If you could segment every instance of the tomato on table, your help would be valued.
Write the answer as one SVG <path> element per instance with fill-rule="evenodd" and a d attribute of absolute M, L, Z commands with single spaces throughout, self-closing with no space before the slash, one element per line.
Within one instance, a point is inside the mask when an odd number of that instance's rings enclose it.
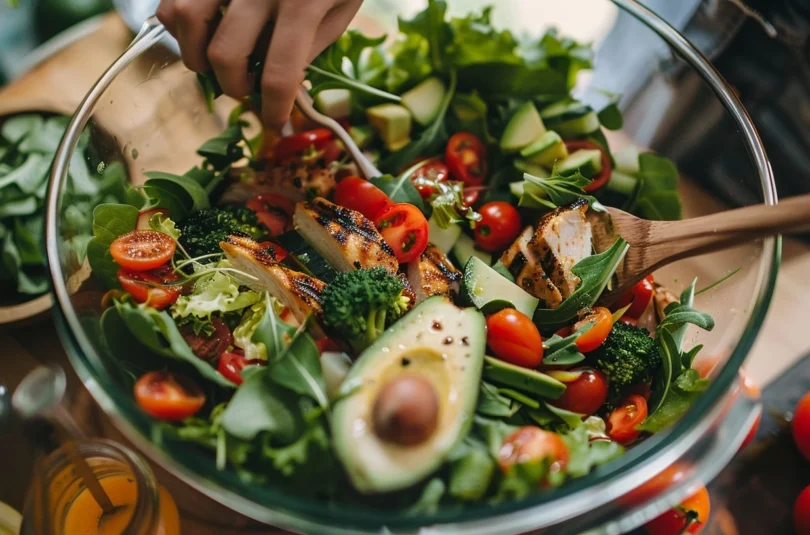
<path fill-rule="evenodd" d="M 122 268 L 117 271 L 117 278 L 123 289 L 132 296 L 136 302 L 145 304 L 158 310 L 162 310 L 175 303 L 182 292 L 182 285 L 174 284 L 181 278 L 167 265 L 150 271 L 132 271 Z"/>
<path fill-rule="evenodd" d="M 794 440 L 800 452 L 806 459 L 810 460 L 810 392 L 799 401 L 794 412 L 792 427 Z"/>
<path fill-rule="evenodd" d="M 448 166 L 439 158 L 434 158 L 426 161 L 414 171 L 410 178 L 411 181 L 423 199 L 428 199 L 435 193 L 435 184 L 447 180 L 449 173 Z"/>
<path fill-rule="evenodd" d="M 561 397 L 549 402 L 555 406 L 573 412 L 589 416 L 597 412 L 606 402 L 608 394 L 608 381 L 601 371 L 590 368 L 580 368 L 572 370 L 577 376 L 574 380 L 566 383 L 566 389 Z"/>
<path fill-rule="evenodd" d="M 676 507 L 649 522 L 645 526 L 646 531 L 651 535 L 662 535 L 697 534 L 702 530 L 709 517 L 710 509 L 710 498 L 706 487 L 701 487 L 695 494 L 687 498 Z"/>
<path fill-rule="evenodd" d="M 808 486 L 798 496 L 794 505 L 793 514 L 794 529 L 795 529 L 797 535 L 810 535 L 810 486 Z"/>
<path fill-rule="evenodd" d="M 499 451 L 498 463 L 503 473 L 508 473 L 512 466 L 519 463 L 530 462 L 538 462 L 548 459 L 553 470 L 562 470 L 568 462 L 569 456 L 568 449 L 561 437 L 553 432 L 547 431 L 535 426 L 524 426 L 515 431 L 505 439 Z"/>
<path fill-rule="evenodd" d="M 409 203 L 397 203 L 387 210 L 374 222 L 384 239 L 393 250 L 397 260 L 401 263 L 406 263 L 416 259 L 424 252 L 428 244 L 428 234 L 429 230 L 427 220 L 419 209 Z"/>
<path fill-rule="evenodd" d="M 654 291 L 654 280 L 653 275 L 649 275 L 640 281 L 624 295 L 618 301 L 615 308 L 619 310 L 629 305 L 629 307 L 624 314 L 624 316 L 636 319 L 640 318 L 647 308 L 653 297 Z"/>
<path fill-rule="evenodd" d="M 159 267 L 171 260 L 176 250 L 176 242 L 169 236 L 161 232 L 150 230 L 134 230 L 115 239 L 110 246 L 110 253 L 114 261 L 121 267 L 131 271 L 148 271 Z"/>
<path fill-rule="evenodd" d="M 599 145 L 593 142 L 586 140 L 567 140 L 565 144 L 569 152 L 574 152 L 581 149 L 592 150 L 599 150 L 601 153 L 602 169 L 599 174 L 592 178 L 591 183 L 583 187 L 584 192 L 593 192 L 599 189 L 607 183 L 610 177 L 612 169 L 611 159 L 605 150 Z"/>
<path fill-rule="evenodd" d="M 459 132 L 452 136 L 448 142 L 445 153 L 445 160 L 451 177 L 468 185 L 479 185 L 483 183 L 487 175 L 488 167 L 486 146 L 473 134 L 466 132 Z"/>
<path fill-rule="evenodd" d="M 613 320 L 611 312 L 606 307 L 596 307 L 584 318 L 574 325 L 573 330 L 575 332 L 584 327 L 589 323 L 593 325 L 578 337 L 575 342 L 581 353 L 588 353 L 594 351 L 602 345 L 608 337 L 613 327 Z"/>
<path fill-rule="evenodd" d="M 289 199 L 279 194 L 267 193 L 263 193 L 255 196 L 246 203 L 246 207 L 255 212 L 260 223 L 266 227 L 270 232 L 270 236 L 277 236 L 293 229 L 293 225 L 292 220 L 295 208 L 294 203 Z"/>
<path fill-rule="evenodd" d="M 504 249 L 510 245 L 518 236 L 522 229 L 520 215 L 517 209 L 508 202 L 494 201 L 483 205 L 478 211 L 482 219 L 475 224 L 475 243 L 485 251 L 492 252 Z"/>
<path fill-rule="evenodd" d="M 170 421 L 181 421 L 194 415 L 201 409 L 205 402 L 205 395 L 198 385 L 190 379 L 182 375 L 166 371 L 154 371 L 143 374 L 134 385 L 134 394 L 137 404 L 149 415 L 158 419 Z"/>
<path fill-rule="evenodd" d="M 500 359 L 511 364 L 528 368 L 535 368 L 541 364 L 543 356 L 543 342 L 538 329 L 528 316 L 512 308 L 505 308 L 491 315 L 486 319 L 487 331 L 487 344 L 495 355 Z"/>
<path fill-rule="evenodd" d="M 395 205 L 393 201 L 379 188 L 370 182 L 360 177 L 351 176 L 343 179 L 336 185 L 333 199 L 335 204 L 359 212 L 371 221 L 375 221 L 385 212 Z"/>
<path fill-rule="evenodd" d="M 317 150 L 323 149 L 328 143 L 334 139 L 334 135 L 330 130 L 324 128 L 320 128 L 299 133 L 279 138 L 272 150 L 273 158 L 280 160 L 294 156 L 313 146 Z"/>
<path fill-rule="evenodd" d="M 646 419 L 648 412 L 647 401 L 641 395 L 631 394 L 622 401 L 617 408 L 613 410 L 608 419 L 608 436 L 617 442 L 626 445 L 634 441 L 641 433 L 635 428 Z"/>
<path fill-rule="evenodd" d="M 232 352 L 224 352 L 220 355 L 217 369 L 220 374 L 235 384 L 241 385 L 243 381 L 241 374 L 244 369 L 249 366 L 262 366 L 267 364 L 266 361 L 258 359 L 248 360 L 240 349 Z"/>

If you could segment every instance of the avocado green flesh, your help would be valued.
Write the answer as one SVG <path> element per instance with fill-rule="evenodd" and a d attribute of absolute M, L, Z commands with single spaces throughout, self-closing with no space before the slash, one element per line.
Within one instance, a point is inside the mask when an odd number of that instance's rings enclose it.
<path fill-rule="evenodd" d="M 486 380 L 496 384 L 508 386 L 525 393 L 532 394 L 545 398 L 556 399 L 563 395 L 566 388 L 565 384 L 547 375 L 534 370 L 513 365 L 492 357 L 486 356 L 484 362 L 483 376 Z"/>
<path fill-rule="evenodd" d="M 412 116 L 410 112 L 406 107 L 396 104 L 383 104 L 366 109 L 366 112 L 369 122 L 379 134 L 383 141 L 389 148 L 404 145 L 410 140 L 410 136 L 412 125 Z"/>
<path fill-rule="evenodd" d="M 408 487 L 424 479 L 444 463 L 450 450 L 467 435 L 474 413 L 480 384 L 485 348 L 485 320 L 481 313 L 473 309 L 460 309 L 443 297 L 437 296 L 426 300 L 409 312 L 382 335 L 359 357 L 342 384 L 332 415 L 335 451 L 356 489 L 363 493 L 390 492 Z M 372 413 L 377 396 L 385 384 L 404 374 L 418 375 L 431 383 L 439 401 L 439 421 L 433 435 L 426 441 L 414 446 L 404 446 L 384 441 L 375 434 Z"/>
<path fill-rule="evenodd" d="M 531 318 L 540 301 L 476 257 L 471 257 L 464 268 L 464 272 L 462 293 L 473 305 L 487 313 L 491 313 L 500 308 L 503 302 L 509 302 L 512 307 Z"/>
<path fill-rule="evenodd" d="M 414 88 L 402 95 L 402 102 L 405 107 L 409 109 L 417 123 L 424 126 L 428 125 L 435 119 L 439 112 L 446 93 L 446 89 L 443 82 L 437 78 L 431 77 L 424 81 Z"/>

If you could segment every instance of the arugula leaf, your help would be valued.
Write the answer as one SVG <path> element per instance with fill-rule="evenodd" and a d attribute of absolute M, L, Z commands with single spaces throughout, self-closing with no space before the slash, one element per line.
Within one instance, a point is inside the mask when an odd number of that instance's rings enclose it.
<path fill-rule="evenodd" d="M 213 166 L 215 170 L 220 171 L 234 163 L 244 158 L 244 153 L 242 147 L 238 145 L 243 139 L 243 124 L 241 121 L 227 127 L 227 128 L 216 136 L 204 142 L 196 152 L 201 156 L 207 159 Z"/>
<path fill-rule="evenodd" d="M 481 415 L 507 418 L 514 414 L 512 400 L 502 395 L 497 387 L 482 380 L 476 412 Z"/>
<path fill-rule="evenodd" d="M 370 179 L 371 183 L 380 189 L 395 203 L 408 203 L 413 205 L 420 209 L 425 214 L 428 209 L 420 195 L 411 181 L 409 172 L 407 171 L 398 177 L 388 174 Z M 425 217 L 430 217 L 428 212 Z"/>
<path fill-rule="evenodd" d="M 468 438 L 463 444 L 466 450 L 463 455 L 451 460 L 448 494 L 453 497 L 463 501 L 479 501 L 484 497 L 495 475 L 496 463 L 488 453 L 485 445 L 477 441 Z"/>
<path fill-rule="evenodd" d="M 586 193 L 583 188 L 590 184 L 592 180 L 585 177 L 578 171 L 571 175 L 563 176 L 558 173 L 555 166 L 551 176 L 547 178 L 536 177 L 528 173 L 524 173 L 523 192 L 519 201 L 519 206 L 531 208 L 546 208 L 551 209 L 570 204 L 580 199 L 587 200 L 592 209 L 599 211 L 606 210 L 596 198 Z"/>
<path fill-rule="evenodd" d="M 93 238 L 87 246 L 87 257 L 94 275 L 100 278 L 107 288 L 117 288 L 119 284 L 117 278 L 118 265 L 112 258 L 109 251 L 110 244 L 118 237 L 135 229 L 139 212 L 137 208 L 126 204 L 100 204 L 93 210 Z"/>
<path fill-rule="evenodd" d="M 679 347 L 672 335 L 669 331 L 664 330 L 656 334 L 656 340 L 662 361 L 662 365 L 657 372 L 653 380 L 651 391 L 651 395 L 648 404 L 649 410 L 649 414 L 654 415 L 668 395 L 672 380 L 680 374 L 682 361 Z"/>
<path fill-rule="evenodd" d="M 592 327 L 592 323 L 564 338 L 556 334 L 549 338 L 543 342 L 544 351 L 543 364 L 554 366 L 569 366 L 577 364 L 585 360 L 585 356 L 580 352 L 575 342 L 579 336 Z"/>
<path fill-rule="evenodd" d="M 280 447 L 273 447 L 266 443 L 262 448 L 262 455 L 271 461 L 274 468 L 282 474 L 288 477 L 292 476 L 303 467 L 313 468 L 312 464 L 321 465 L 318 461 L 327 458 L 331 459 L 331 442 L 324 426 L 319 422 L 308 427 L 300 437 L 290 444 Z"/>
<path fill-rule="evenodd" d="M 264 293 L 264 301 L 263 314 L 252 335 L 251 340 L 253 344 L 260 345 L 265 348 L 266 358 L 269 362 L 274 362 L 282 356 L 296 331 L 296 329 L 288 324 L 282 321 L 275 308 L 275 302 L 268 293 Z"/>
<path fill-rule="evenodd" d="M 617 458 L 624 453 L 624 449 L 619 443 L 608 440 L 591 440 L 588 426 L 582 425 L 567 433 L 562 434 L 562 438 L 568 447 L 569 459 L 564 471 L 568 477 L 576 478 L 585 476 L 595 467 Z"/>
<path fill-rule="evenodd" d="M 522 59 L 516 53 L 518 42 L 509 30 L 496 30 L 491 24 L 491 14 L 494 6 L 486 6 L 479 15 L 471 14 L 463 18 L 454 18 L 449 22 L 453 32 L 452 63 L 458 67 L 495 61 L 505 63 L 521 63 Z"/>
<path fill-rule="evenodd" d="M 636 429 L 653 433 L 663 430 L 678 421 L 686 412 L 698 396 L 705 391 L 709 384 L 709 380 L 700 378 L 699 371 L 690 368 L 684 372 L 674 381 L 662 403 L 655 412 L 649 416 Z"/>
<path fill-rule="evenodd" d="M 581 310 L 592 307 L 604 290 L 629 248 L 629 244 L 623 238 L 618 238 L 611 247 L 602 253 L 586 257 L 575 265 L 572 269 L 572 273 L 580 278 L 581 282 L 574 292 L 556 309 L 543 309 L 539 308 L 535 311 L 533 319 L 535 323 L 543 327 L 563 324 L 575 318 Z"/>
<path fill-rule="evenodd" d="M 312 398 L 325 410 L 330 406 L 320 362 L 320 352 L 310 335 L 305 332 L 307 322 L 305 322 L 298 331 L 289 345 L 276 362 L 271 361 L 269 367 L 272 381 L 294 392 Z"/>
<path fill-rule="evenodd" d="M 671 160 L 651 153 L 644 153 L 639 155 L 639 161 L 640 171 L 638 175 L 640 183 L 636 196 L 629 207 L 629 211 L 640 217 L 651 220 L 678 220 L 682 218 L 682 207 L 678 189 L 679 177 L 677 168 Z"/>
<path fill-rule="evenodd" d="M 295 406 L 295 400 L 282 389 L 274 388 L 271 382 L 269 369 L 263 368 L 244 375 L 244 381 L 228 404 L 222 416 L 222 426 L 230 434 L 243 440 L 253 440 L 260 432 L 267 432 L 274 438 L 286 444 L 295 438 L 297 428 L 296 418 L 290 407 Z"/>
<path fill-rule="evenodd" d="M 434 70 L 444 71 L 448 64 L 447 49 L 451 45 L 453 38 L 452 30 L 450 26 L 445 20 L 447 9 L 447 3 L 442 0 L 428 0 L 428 4 L 425 10 L 417 14 L 410 20 L 398 18 L 398 30 L 405 35 L 417 35 L 422 37 L 428 44 L 430 63 Z"/>

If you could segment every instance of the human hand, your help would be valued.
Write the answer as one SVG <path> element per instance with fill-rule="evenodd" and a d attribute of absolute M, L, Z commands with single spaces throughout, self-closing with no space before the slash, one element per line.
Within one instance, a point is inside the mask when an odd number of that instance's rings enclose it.
<path fill-rule="evenodd" d="M 264 68 L 261 75 L 262 117 L 266 125 L 277 128 L 286 122 L 292 109 L 297 90 L 304 78 L 305 69 L 318 54 L 341 36 L 360 7 L 362 0 L 231 0 L 220 18 L 223 0 L 161 0 L 156 16 L 178 41 L 184 62 L 188 68 L 196 72 L 203 72 L 212 68 L 224 93 L 236 99 L 242 99 L 252 92 L 254 84 L 249 73 L 249 58 L 254 52 L 265 55 Z"/>

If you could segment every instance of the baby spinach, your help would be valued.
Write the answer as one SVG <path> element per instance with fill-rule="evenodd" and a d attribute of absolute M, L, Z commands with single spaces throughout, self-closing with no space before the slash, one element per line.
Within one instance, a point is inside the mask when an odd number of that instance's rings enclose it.
<path fill-rule="evenodd" d="M 412 204 L 418 208 L 424 213 L 430 208 L 426 205 L 410 179 L 411 173 L 407 171 L 397 177 L 390 175 L 383 175 L 379 177 L 372 178 L 370 182 L 382 190 L 390 199 L 396 203 L 407 203 Z M 429 211 L 425 216 L 429 218 Z"/>
<path fill-rule="evenodd" d="M 93 239 L 87 244 L 87 256 L 94 275 L 100 278 L 107 288 L 113 288 L 118 287 L 117 274 L 119 267 L 117 263 L 113 260 L 109 250 L 111 243 L 118 237 L 135 229 L 139 212 L 136 207 L 126 204 L 100 204 L 93 210 Z"/>
<path fill-rule="evenodd" d="M 671 160 L 651 153 L 644 153 L 639 155 L 639 161 L 640 171 L 638 175 L 640 183 L 637 193 L 629 208 L 630 212 L 640 217 L 651 220 L 678 220 L 682 218 L 682 206 L 678 189 L 679 177 L 677 168 Z"/>
<path fill-rule="evenodd" d="M 270 369 L 260 368 L 246 373 L 244 381 L 228 404 L 222 416 L 222 427 L 230 434 L 243 440 L 253 440 L 259 433 L 268 432 L 275 438 L 283 442 L 288 442 L 293 439 L 297 430 L 296 417 L 291 408 L 295 405 L 295 399 L 282 389 L 274 388 L 270 378 Z"/>
<path fill-rule="evenodd" d="M 638 430 L 655 433 L 672 425 L 680 419 L 691 406 L 695 399 L 708 388 L 709 380 L 701 378 L 698 370 L 690 369 L 681 373 L 668 389 L 667 394 L 655 412 L 649 415 L 637 428 Z"/>

